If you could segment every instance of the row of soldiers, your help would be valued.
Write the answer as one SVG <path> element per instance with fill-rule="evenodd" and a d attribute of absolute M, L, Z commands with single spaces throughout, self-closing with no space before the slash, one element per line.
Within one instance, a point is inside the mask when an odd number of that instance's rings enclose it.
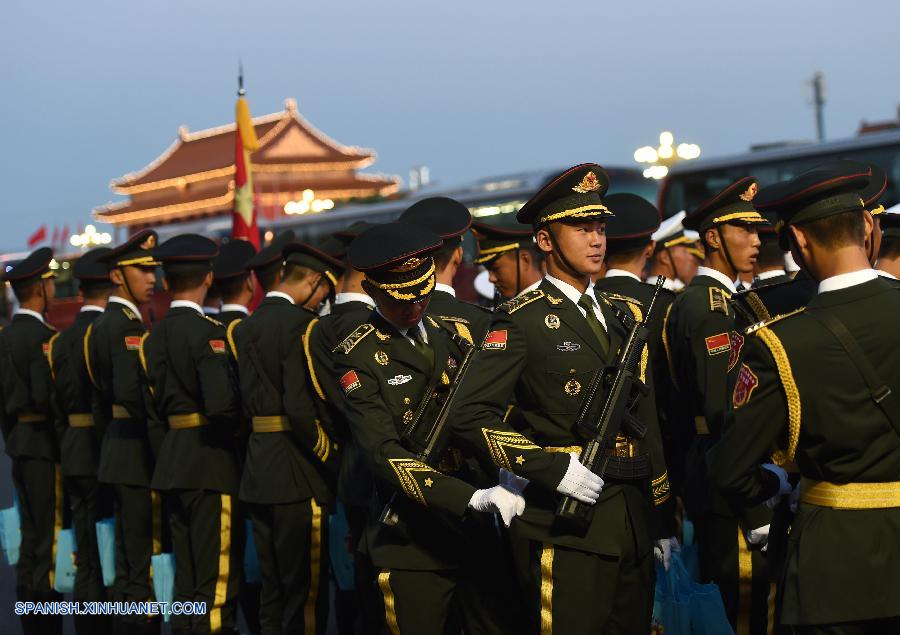
<path fill-rule="evenodd" d="M 598 164 L 575 165 L 545 185 L 517 214 L 522 230 L 475 223 L 464 205 L 440 196 L 417 202 L 392 224 L 358 223 L 334 235 L 345 247 L 343 255 L 280 235 L 258 253 L 243 240 L 219 246 L 200 235 L 179 235 L 157 246 L 153 230 L 141 231 L 115 249 L 93 249 L 75 264 L 85 303 L 73 326 L 59 335 L 43 319 L 54 294 L 49 250 L 39 250 L 6 273 L 22 308 L 0 336 L 3 433 L 21 508 L 23 543 L 16 576 L 19 599 L 52 599 L 56 533 L 71 519 L 79 546 L 75 600 L 105 599 L 93 524 L 113 513 L 116 519 L 115 600 L 142 601 L 153 597 L 151 557 L 169 550 L 176 556 L 175 600 L 206 600 L 207 615 L 171 617 L 174 633 L 233 632 L 239 603 L 251 629 L 266 633 L 325 632 L 329 600 L 329 520 L 335 512 L 346 517 L 356 591 L 338 592 L 335 600 L 340 632 L 475 633 L 649 633 L 656 562 L 668 567 L 682 510 L 695 524 L 702 578 L 718 584 L 729 620 L 738 633 L 770 633 L 779 623 L 802 633 L 893 632 L 900 612 L 897 581 L 900 436 L 892 392 L 900 378 L 890 325 L 900 299 L 888 278 L 897 260 L 900 222 L 877 205 L 887 182 L 878 168 L 839 161 L 761 190 L 750 176 L 661 228 L 658 210 L 635 194 L 606 194 L 609 178 Z M 640 422 L 609 439 L 611 459 L 600 475 L 579 460 L 585 438 L 577 423 L 593 376 L 614 366 L 630 330 L 649 308 L 655 287 L 643 281 L 652 272 L 668 278 L 649 320 L 650 340 L 636 371 L 643 388 L 631 415 Z M 505 299 L 493 312 L 458 300 L 452 285 L 470 227 L 477 239 L 477 258 Z M 156 632 L 160 625 L 147 616 L 123 616 L 118 622 L 79 616 L 77 632 Z M 148 333 L 140 311 L 152 296 L 159 265 L 172 302 L 165 318 Z M 585 528 L 561 523 L 555 514 L 562 494 L 593 507 Z M 443 412 L 451 435 L 434 460 L 422 460 L 428 424 Z M 262 573 L 259 588 L 241 581 L 248 518 Z M 24 617 L 25 632 L 54 632 L 54 618 Z M 778 270 L 788 250 L 803 269 L 795 277 Z M 215 319 L 202 312 L 208 295 L 222 296 Z M 738 291 L 737 279 L 759 273 L 749 289 Z M 266 296 L 250 315 L 256 284 Z"/>

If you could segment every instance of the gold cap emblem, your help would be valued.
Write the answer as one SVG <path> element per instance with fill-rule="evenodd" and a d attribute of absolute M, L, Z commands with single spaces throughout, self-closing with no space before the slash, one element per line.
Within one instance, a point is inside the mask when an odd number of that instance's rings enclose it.
<path fill-rule="evenodd" d="M 739 195 L 739 198 L 746 202 L 750 202 L 754 198 L 758 191 L 758 184 L 754 182 L 749 186 L 745 192 Z"/>
<path fill-rule="evenodd" d="M 139 245 L 143 249 L 152 249 L 156 244 L 156 234 L 151 234 Z"/>
<path fill-rule="evenodd" d="M 599 190 L 600 188 L 600 184 L 596 175 L 593 171 L 589 171 L 578 185 L 573 187 L 572 190 L 579 193 L 586 193 Z"/>

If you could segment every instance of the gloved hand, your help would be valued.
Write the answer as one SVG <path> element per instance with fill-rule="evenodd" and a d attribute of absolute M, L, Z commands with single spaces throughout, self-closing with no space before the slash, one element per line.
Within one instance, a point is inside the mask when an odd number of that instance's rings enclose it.
<path fill-rule="evenodd" d="M 786 471 L 782 468 L 774 464 L 767 463 L 762 465 L 763 468 L 771 472 L 777 476 L 779 480 L 779 490 L 777 494 L 765 502 L 768 508 L 773 509 L 778 505 L 782 496 L 791 494 L 792 488 L 788 480 Z"/>
<path fill-rule="evenodd" d="M 680 551 L 681 548 L 677 538 L 673 537 L 660 539 L 656 540 L 654 546 L 654 556 L 657 562 L 663 565 L 664 569 L 668 572 L 671 561 L 671 553 Z"/>
<path fill-rule="evenodd" d="M 584 503 L 595 504 L 604 485 L 603 479 L 592 472 L 580 463 L 578 456 L 574 453 L 570 453 L 570 460 L 568 469 L 556 489 L 560 493 L 574 498 Z"/>
<path fill-rule="evenodd" d="M 759 528 L 747 531 L 747 539 L 750 544 L 755 545 L 763 545 L 762 550 L 764 553 L 767 548 L 767 544 L 770 527 L 769 523 Z"/>
<path fill-rule="evenodd" d="M 529 479 L 518 476 L 512 472 L 503 468 L 499 468 L 499 484 L 504 487 L 517 494 L 521 494 L 530 482 Z"/>
<path fill-rule="evenodd" d="M 499 513 L 506 527 L 509 527 L 513 518 L 522 514 L 525 507 L 525 501 L 523 497 L 500 485 L 486 489 L 481 489 L 474 492 L 467 506 L 479 512 L 492 512 Z"/>

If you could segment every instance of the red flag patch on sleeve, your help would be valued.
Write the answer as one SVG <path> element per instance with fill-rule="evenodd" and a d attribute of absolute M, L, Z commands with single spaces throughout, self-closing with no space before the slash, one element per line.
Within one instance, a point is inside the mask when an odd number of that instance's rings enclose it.
<path fill-rule="evenodd" d="M 748 366 L 742 363 L 738 375 L 733 394 L 733 407 L 736 409 L 744 405 L 748 402 L 753 391 L 758 384 L 758 378 Z"/>
<path fill-rule="evenodd" d="M 42 351 L 44 355 L 44 356 L 48 356 L 50 351 L 49 342 L 44 342 L 42 345 Z"/>
<path fill-rule="evenodd" d="M 225 354 L 226 352 L 226 348 L 225 341 L 219 339 L 209 340 L 209 344 L 214 353 Z"/>
<path fill-rule="evenodd" d="M 705 340 L 707 351 L 710 356 L 716 355 L 731 350 L 730 338 L 728 332 L 722 333 L 707 337 Z"/>
<path fill-rule="evenodd" d="M 340 378 L 339 382 L 343 390 L 348 394 L 357 388 L 361 387 L 361 383 L 355 370 L 351 370 L 347 372 Z"/>
<path fill-rule="evenodd" d="M 139 336 L 126 336 L 124 339 L 126 350 L 139 350 L 140 348 L 142 338 Z"/>
<path fill-rule="evenodd" d="M 482 348 L 486 350 L 505 350 L 507 342 L 507 329 L 491 331 L 486 335 Z"/>
<path fill-rule="evenodd" d="M 744 336 L 736 331 L 730 331 L 730 350 L 728 364 L 728 372 L 731 371 L 739 360 L 741 351 L 745 340 Z"/>

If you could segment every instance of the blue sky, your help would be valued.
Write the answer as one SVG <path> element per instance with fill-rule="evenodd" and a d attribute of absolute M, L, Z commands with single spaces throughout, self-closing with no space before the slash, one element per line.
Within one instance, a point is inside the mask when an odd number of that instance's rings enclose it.
<path fill-rule="evenodd" d="M 285 97 L 296 97 L 301 112 L 317 127 L 342 142 L 377 149 L 380 158 L 371 170 L 406 176 L 411 165 L 428 164 L 433 179 L 448 185 L 506 172 L 588 161 L 630 165 L 633 149 L 655 141 L 660 129 L 674 130 L 677 139 L 699 143 L 706 157 L 743 151 L 752 143 L 814 137 L 810 79 L 816 70 L 826 73 L 826 132 L 830 138 L 851 136 L 861 121 L 893 118 L 900 99 L 894 40 L 900 16 L 899 4 L 866 0 L 851 3 L 765 0 L 750 3 L 692 0 L 677 2 L 551 2 L 398 0 L 385 2 L 295 2 L 210 0 L 135 2 L 6 0 L 0 34 L 5 92 L 0 108 L 3 141 L 2 164 L 6 195 L 1 204 L 0 250 L 18 250 L 39 225 L 87 224 L 91 208 L 119 198 L 108 190 L 109 180 L 148 164 L 172 142 L 181 123 L 195 130 L 232 121 L 238 57 L 243 59 L 251 111 L 259 115 L 280 110 Z"/>

